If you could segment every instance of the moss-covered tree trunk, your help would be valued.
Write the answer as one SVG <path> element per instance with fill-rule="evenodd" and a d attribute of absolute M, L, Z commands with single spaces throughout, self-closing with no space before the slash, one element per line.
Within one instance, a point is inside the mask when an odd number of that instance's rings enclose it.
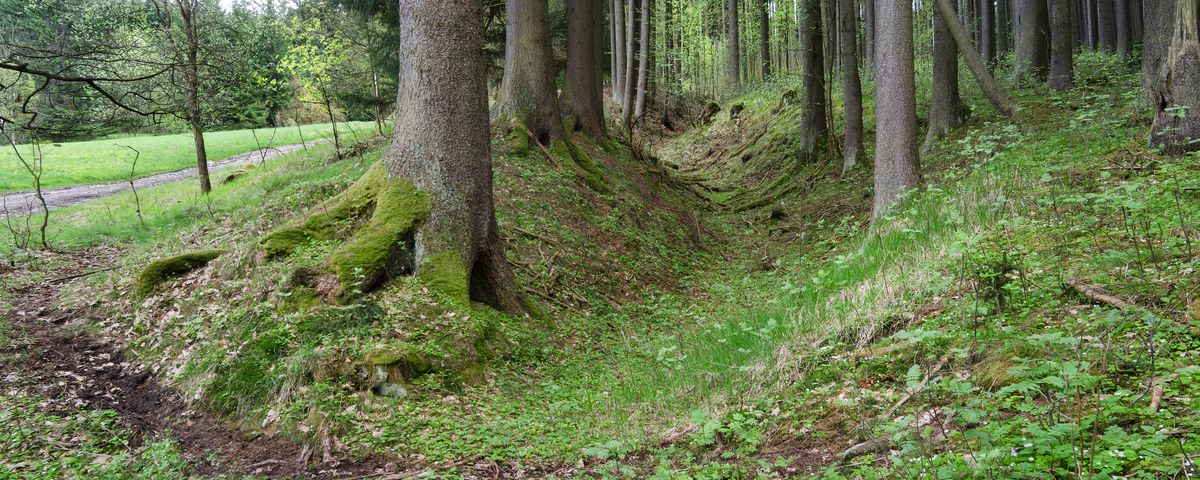
<path fill-rule="evenodd" d="M 913 44 L 913 7 L 905 2 L 882 2 L 877 7 L 877 39 L 879 46 L 877 64 L 876 133 L 875 192 L 873 218 L 879 218 L 894 204 L 903 192 L 919 187 L 922 183 L 917 146 L 914 49 Z"/>
<path fill-rule="evenodd" d="M 1151 143 L 1172 154 L 1200 151 L 1200 39 L 1198 12 L 1200 8 L 1194 0 L 1164 0 L 1145 3 L 1145 31 L 1143 67 L 1146 90 L 1156 114 L 1151 134 Z"/>
<path fill-rule="evenodd" d="M 399 0 L 399 71 L 395 126 L 389 146 L 382 160 L 391 179 L 408 179 L 416 188 L 429 193 L 429 214 L 416 230 L 413 247 L 414 270 L 434 287 L 454 296 L 466 296 L 510 312 L 523 310 L 513 274 L 507 264 L 494 213 L 490 134 L 487 103 L 482 4 L 475 0 Z M 542 94 L 554 102 L 557 96 Z"/>
<path fill-rule="evenodd" d="M 556 139 L 564 138 L 564 130 L 558 102 L 556 79 L 553 68 L 549 29 L 549 17 L 547 0 L 506 0 L 506 33 L 504 73 L 494 110 L 497 117 L 510 117 L 524 124 L 532 135 L 541 142 L 547 144 Z"/>
<path fill-rule="evenodd" d="M 603 74 L 602 70 L 603 46 L 603 0 L 566 0 L 566 9 L 568 34 L 566 76 L 566 107 L 574 129 L 585 132 L 595 139 L 600 140 L 607 138 L 604 122 L 603 103 Z"/>

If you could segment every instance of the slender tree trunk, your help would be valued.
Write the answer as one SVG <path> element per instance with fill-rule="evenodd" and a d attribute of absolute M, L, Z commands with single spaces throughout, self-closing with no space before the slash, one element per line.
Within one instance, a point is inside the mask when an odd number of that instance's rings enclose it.
<path fill-rule="evenodd" d="M 1100 48 L 1099 44 L 1100 40 L 1099 23 L 1098 15 L 1099 11 L 1098 0 L 1085 0 L 1086 2 L 1089 35 L 1088 42 L 1089 49 L 1094 52 Z"/>
<path fill-rule="evenodd" d="M 1099 31 L 1099 44 L 1102 52 L 1111 54 L 1116 52 L 1116 44 L 1117 38 L 1114 0 L 1097 0 L 1098 10 L 1097 14 Z"/>
<path fill-rule="evenodd" d="M 625 77 L 626 63 L 625 15 L 624 0 L 611 0 L 610 13 L 612 21 L 612 55 L 614 59 L 611 75 L 613 88 L 612 94 L 614 103 L 619 106 L 624 106 Z"/>
<path fill-rule="evenodd" d="M 770 35 L 770 20 L 768 14 L 768 0 L 758 0 L 760 27 L 760 48 L 762 64 L 762 77 L 764 80 L 770 77 L 772 68 L 771 62 Z"/>
<path fill-rule="evenodd" d="M 1143 66 L 1148 95 L 1156 114 L 1151 133 L 1151 144 L 1170 154 L 1176 155 L 1200 150 L 1200 21 L 1198 12 L 1200 8 L 1195 0 L 1156 0 L 1145 3 L 1146 37 L 1144 41 Z"/>
<path fill-rule="evenodd" d="M 487 101 L 482 3 L 474 0 L 399 0 L 399 68 L 396 122 L 389 147 L 382 160 L 389 178 L 410 180 L 416 188 L 429 193 L 430 214 L 418 227 L 413 243 L 413 265 L 418 276 L 433 280 L 434 286 L 447 289 L 451 295 L 462 295 L 510 312 L 521 312 L 523 307 L 513 274 L 507 264 L 494 212 L 493 183 Z M 465 285 L 467 292 L 454 291 Z"/>
<path fill-rule="evenodd" d="M 631 123 L 636 105 L 636 78 L 637 68 L 636 57 L 637 35 L 636 6 L 638 0 L 629 0 L 625 14 L 626 18 L 625 46 L 626 56 L 625 85 L 621 124 L 627 129 L 632 127 Z"/>
<path fill-rule="evenodd" d="M 959 51 L 967 62 L 969 68 L 977 82 L 995 108 L 1007 116 L 1013 115 L 1016 109 L 1016 104 L 1004 92 L 983 63 L 982 59 L 975 51 L 970 44 L 964 28 L 958 19 L 949 0 L 935 0 L 935 6 L 958 47 Z"/>
<path fill-rule="evenodd" d="M 876 39 L 875 35 L 876 27 L 876 15 L 875 8 L 876 0 L 863 0 L 864 4 L 864 16 L 865 20 L 864 31 L 865 38 L 864 38 L 866 65 L 868 70 L 873 72 L 876 67 Z"/>
<path fill-rule="evenodd" d="M 1011 25 L 1009 4 L 1010 6 L 1010 0 L 998 0 L 995 5 L 997 27 L 996 31 L 997 49 L 997 55 L 1002 56 L 1007 55 L 1011 50 Z"/>
<path fill-rule="evenodd" d="M 804 7 L 804 17 L 801 29 L 803 36 L 801 63 L 803 70 L 803 105 L 801 123 L 801 151 L 806 157 L 815 154 L 827 141 L 829 133 L 827 121 L 827 104 L 825 94 L 825 66 L 823 37 L 821 0 L 802 0 Z"/>
<path fill-rule="evenodd" d="M 922 183 L 917 145 L 917 138 L 913 33 L 913 7 L 906 2 L 880 2 L 877 9 L 877 39 L 879 44 L 876 109 L 876 149 L 873 218 L 878 219 L 887 212 L 903 192 L 919 187 Z"/>
<path fill-rule="evenodd" d="M 740 88 L 741 79 L 740 70 L 741 61 L 740 56 L 739 24 L 738 17 L 738 0 L 726 0 L 727 11 L 728 59 L 728 90 L 735 91 Z"/>
<path fill-rule="evenodd" d="M 1125 59 L 1131 55 L 1132 47 L 1131 34 L 1132 30 L 1128 0 L 1112 0 L 1114 3 L 1114 11 L 1116 38 L 1116 53 Z"/>
<path fill-rule="evenodd" d="M 981 4 L 979 10 L 980 14 L 981 32 L 980 38 L 981 42 L 981 55 L 986 63 L 990 66 L 995 63 L 995 39 L 996 33 L 993 15 L 994 13 L 993 0 L 980 0 Z"/>
<path fill-rule="evenodd" d="M 949 27 L 940 14 L 933 17 L 934 28 L 932 37 L 933 45 L 933 92 L 931 98 L 929 117 L 929 124 L 925 141 L 926 148 L 932 145 L 935 140 L 949 133 L 963 123 L 969 114 L 969 110 L 961 100 L 959 82 L 958 48 Z"/>
<path fill-rule="evenodd" d="M 834 78 L 834 71 L 838 60 L 837 55 L 836 28 L 835 3 L 839 0 L 821 0 L 823 7 L 823 19 L 824 45 L 823 56 L 828 56 L 824 62 L 825 75 L 828 81 L 832 82 Z"/>
<path fill-rule="evenodd" d="M 1135 43 L 1141 43 L 1144 35 L 1144 28 L 1143 5 L 1142 0 L 1130 0 L 1130 7 L 1132 18 L 1132 41 Z"/>
<path fill-rule="evenodd" d="M 640 124 L 643 120 L 646 112 L 649 84 L 649 80 L 653 67 L 651 63 L 651 20 L 652 4 L 651 0 L 641 0 L 640 41 L 640 50 L 637 89 L 638 87 L 635 113 L 635 117 Z"/>
<path fill-rule="evenodd" d="M 843 164 L 843 175 L 853 168 L 865 152 L 863 145 L 863 106 L 862 91 L 859 74 L 856 43 L 857 18 L 854 0 L 840 0 L 841 57 L 844 70 L 843 77 L 845 121 L 845 142 Z"/>
<path fill-rule="evenodd" d="M 1018 0 L 1015 19 L 1016 30 L 1017 62 L 1017 75 L 1042 81 L 1046 79 L 1050 62 L 1050 33 L 1049 18 L 1046 0 Z"/>
<path fill-rule="evenodd" d="M 211 186 L 203 128 L 203 120 L 199 100 L 200 81 L 199 74 L 199 41 L 196 24 L 198 11 L 200 4 L 195 0 L 177 0 L 177 5 L 180 11 L 180 15 L 187 45 L 187 63 L 185 67 L 185 80 L 187 91 L 187 111 L 188 121 L 192 131 L 197 161 L 197 169 L 201 192 L 207 194 L 211 192 Z"/>
<path fill-rule="evenodd" d="M 497 117 L 509 117 L 521 122 L 539 142 L 546 143 L 565 137 L 558 101 L 556 76 L 554 72 L 549 33 L 549 17 L 547 0 L 506 0 L 506 27 L 505 66 L 501 86 L 494 109 Z"/>
<path fill-rule="evenodd" d="M 1073 67 L 1073 46 L 1070 32 L 1072 31 L 1071 16 L 1072 5 L 1070 0 L 1050 0 L 1050 14 L 1052 22 L 1052 54 L 1051 67 L 1048 84 L 1057 91 L 1064 91 L 1072 88 L 1074 72 Z"/>
<path fill-rule="evenodd" d="M 607 138 L 603 114 L 603 73 L 601 69 L 602 59 L 603 7 L 602 0 L 566 0 L 567 29 L 568 33 L 566 76 L 566 91 L 567 99 L 565 106 L 574 129 L 585 132 L 597 141 Z"/>

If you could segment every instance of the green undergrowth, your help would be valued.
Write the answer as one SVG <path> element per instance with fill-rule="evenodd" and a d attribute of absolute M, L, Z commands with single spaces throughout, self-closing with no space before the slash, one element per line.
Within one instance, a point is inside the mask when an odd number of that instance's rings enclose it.
<path fill-rule="evenodd" d="M 8 479 L 80 478 L 99 479 L 153 478 L 160 479 L 188 479 L 186 464 L 174 441 L 166 437 L 151 439 L 139 448 L 130 448 L 131 434 L 121 424 L 116 412 L 109 410 L 83 411 L 67 414 L 56 413 L 48 409 L 44 401 L 35 397 L 0 395 L 0 477 Z"/>

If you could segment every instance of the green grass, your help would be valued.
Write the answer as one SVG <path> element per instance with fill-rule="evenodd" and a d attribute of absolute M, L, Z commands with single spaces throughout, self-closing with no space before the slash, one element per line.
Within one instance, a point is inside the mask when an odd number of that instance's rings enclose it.
<path fill-rule="evenodd" d="M 142 153 L 137 161 L 135 176 L 140 177 L 187 168 L 195 165 L 195 150 L 191 134 L 176 134 L 157 136 L 142 136 L 81 142 L 46 144 L 41 147 L 44 157 L 43 189 L 85 184 L 119 181 L 128 179 L 135 153 L 124 146 L 132 147 Z M 300 143 L 301 129 L 305 141 L 330 137 L 332 132 L 329 124 L 306 125 L 299 129 L 295 127 L 269 128 L 211 132 L 204 134 L 209 162 L 216 162 L 238 154 L 253 151 L 261 147 Z M 0 192 L 33 190 L 32 179 L 9 145 L 0 150 Z M 372 122 L 352 122 L 338 125 L 339 135 L 345 142 L 354 139 L 350 127 L 362 138 L 376 131 Z M 20 145 L 21 155 L 30 162 L 35 158 L 30 145 Z"/>

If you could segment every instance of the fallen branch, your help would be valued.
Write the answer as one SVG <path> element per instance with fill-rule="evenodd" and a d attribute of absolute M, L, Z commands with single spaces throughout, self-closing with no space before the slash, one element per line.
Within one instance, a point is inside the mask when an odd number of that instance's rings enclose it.
<path fill-rule="evenodd" d="M 106 268 L 98 269 L 81 273 L 57 278 L 49 280 L 47 283 L 53 284 L 71 280 L 88 276 L 99 273 L 115 270 L 118 267 L 110 267 Z"/>
<path fill-rule="evenodd" d="M 1151 392 L 1151 397 L 1149 406 L 1151 413 L 1157 413 L 1161 405 L 1164 395 L 1164 388 L 1161 382 L 1156 379 L 1153 382 L 1153 386 Z"/>
<path fill-rule="evenodd" d="M 889 418 L 918 392 L 924 389 L 931 379 L 936 374 L 945 366 L 949 359 L 949 354 L 942 357 L 936 365 L 925 375 L 923 379 L 916 388 L 912 389 L 896 404 L 887 411 L 884 417 Z"/>
<path fill-rule="evenodd" d="M 1082 283 L 1072 278 L 1068 278 L 1065 283 L 1090 301 L 1111 306 L 1123 310 L 1133 307 L 1134 305 L 1126 301 L 1106 293 L 1098 287 Z"/>
<path fill-rule="evenodd" d="M 559 245 L 559 243 L 556 239 L 540 234 L 526 230 L 516 226 L 510 225 L 505 224 L 503 227 L 514 231 L 523 235 L 527 236 L 531 238 L 538 239 L 555 245 Z"/>
<path fill-rule="evenodd" d="M 886 451 L 890 448 L 890 444 L 887 440 L 881 439 L 876 440 L 869 440 L 855 445 L 846 450 L 839 455 L 839 462 L 844 462 L 863 455 L 880 453 Z"/>

